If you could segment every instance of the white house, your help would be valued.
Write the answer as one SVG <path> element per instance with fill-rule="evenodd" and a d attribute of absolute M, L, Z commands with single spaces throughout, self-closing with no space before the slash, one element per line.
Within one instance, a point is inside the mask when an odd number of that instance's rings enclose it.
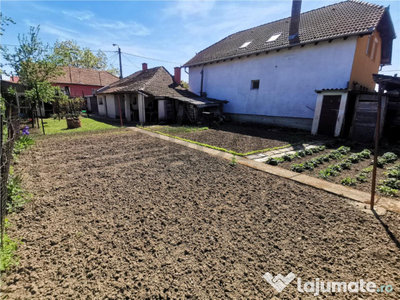
<path fill-rule="evenodd" d="M 290 17 L 233 34 L 201 51 L 183 66 L 189 69 L 189 86 L 191 91 L 198 94 L 204 93 L 209 97 L 230 101 L 224 107 L 224 112 L 234 120 L 294 127 L 337 136 L 343 126 L 344 110 L 355 103 L 347 101 L 349 90 L 374 90 L 375 84 L 371 75 L 378 72 L 380 66 L 391 63 L 392 43 L 395 35 L 388 9 L 381 6 L 353 0 L 338 3 L 300 14 L 301 1 L 294 0 Z M 323 95 L 340 97 L 334 99 Z"/>

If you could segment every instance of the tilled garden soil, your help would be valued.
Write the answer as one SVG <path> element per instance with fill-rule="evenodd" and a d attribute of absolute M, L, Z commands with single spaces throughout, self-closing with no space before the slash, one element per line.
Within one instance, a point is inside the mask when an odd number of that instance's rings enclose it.
<path fill-rule="evenodd" d="M 302 185 L 254 170 L 241 165 L 231 166 L 228 161 L 141 134 L 127 130 L 92 135 L 88 134 L 47 138 L 39 141 L 33 148 L 22 154 L 16 172 L 24 175 L 25 187 L 33 193 L 33 201 L 25 205 L 24 210 L 10 217 L 12 227 L 7 230 L 12 238 L 20 238 L 23 242 L 18 251 L 21 263 L 4 274 L 2 291 L 7 299 L 272 299 L 313 299 L 312 294 L 299 294 L 294 281 L 279 294 L 261 277 L 267 272 L 286 275 L 291 271 L 304 282 L 318 278 L 322 281 L 373 281 L 378 284 L 391 284 L 395 291 L 383 295 L 362 293 L 352 294 L 340 293 L 325 295 L 319 298 L 342 299 L 366 298 L 373 299 L 399 299 L 400 270 L 399 235 L 400 216 L 391 213 L 378 217 L 366 212 L 345 199 Z"/>
<path fill-rule="evenodd" d="M 219 129 L 212 129 L 187 133 L 180 133 L 175 135 L 183 138 L 210 145 L 223 148 L 241 153 L 246 153 L 252 151 L 265 149 L 303 142 L 309 142 L 317 140 L 326 140 L 326 137 L 312 135 L 307 132 L 295 129 L 281 128 L 276 127 L 272 128 L 264 126 L 251 126 L 239 125 L 231 123 L 227 123 L 220 126 Z"/>
<path fill-rule="evenodd" d="M 349 178 L 356 179 L 356 176 L 361 173 L 362 170 L 371 166 L 373 161 L 373 155 L 371 155 L 370 159 L 365 159 L 351 165 L 350 169 L 344 169 L 340 172 L 338 176 L 333 176 L 329 177 L 329 181 L 339 184 L 341 184 L 342 179 Z M 335 149 L 327 149 L 327 150 L 314 154 L 311 156 L 307 156 L 295 159 L 291 162 L 284 162 L 279 164 L 279 166 L 284 168 L 290 170 L 293 164 L 301 164 L 306 162 L 316 157 L 323 155 L 329 154 L 330 151 Z M 353 152 L 340 159 L 336 160 L 333 159 L 329 161 L 319 165 L 312 170 L 305 170 L 303 174 L 320 178 L 319 173 L 322 170 L 326 169 L 329 165 L 333 165 L 338 163 L 353 153 L 357 153 L 358 152 Z M 367 181 L 364 182 L 356 181 L 356 185 L 350 187 L 366 192 L 371 192 L 372 172 L 366 173 Z M 387 164 L 382 168 L 377 168 L 377 187 L 381 180 L 387 179 L 386 173 L 390 167 L 400 163 L 400 160 L 396 161 L 397 162 Z M 398 195 L 392 197 L 395 199 L 399 199 Z M 379 191 L 376 192 L 380 195 Z M 387 195 L 381 195 L 387 197 Z M 384 154 L 382 152 L 380 155 Z"/>

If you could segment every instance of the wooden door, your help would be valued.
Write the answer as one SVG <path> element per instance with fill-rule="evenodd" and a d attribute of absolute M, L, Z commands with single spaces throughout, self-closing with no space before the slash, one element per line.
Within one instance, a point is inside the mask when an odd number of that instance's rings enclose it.
<path fill-rule="evenodd" d="M 341 99 L 341 95 L 336 95 L 332 96 L 324 96 L 321 111 L 318 129 L 318 134 L 328 135 L 329 136 L 333 136 L 335 132 L 335 128 L 336 126 L 339 109 Z"/>

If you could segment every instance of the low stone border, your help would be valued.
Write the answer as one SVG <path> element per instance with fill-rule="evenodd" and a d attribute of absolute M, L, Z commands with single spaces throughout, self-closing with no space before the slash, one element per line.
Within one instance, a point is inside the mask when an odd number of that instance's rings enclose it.
<path fill-rule="evenodd" d="M 243 165 L 274 175 L 292 180 L 318 189 L 365 204 L 370 204 L 370 194 L 348 187 L 329 182 L 324 180 L 290 171 L 285 169 L 241 157 L 236 157 L 236 162 Z M 145 130 L 135 127 L 127 127 L 130 129 L 154 137 L 181 145 L 204 152 L 212 156 L 231 160 L 234 155 L 188 142 Z M 377 197 L 376 206 L 392 212 L 400 213 L 400 202 L 389 198 L 381 197 Z"/>

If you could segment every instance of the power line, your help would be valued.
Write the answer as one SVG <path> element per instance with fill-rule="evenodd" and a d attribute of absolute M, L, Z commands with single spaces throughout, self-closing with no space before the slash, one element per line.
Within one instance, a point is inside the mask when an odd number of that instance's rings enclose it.
<path fill-rule="evenodd" d="M 176 65 L 183 65 L 181 64 L 182 63 L 169 61 L 157 59 L 143 56 L 129 53 L 123 52 L 122 53 L 133 56 L 146 59 L 157 61 L 168 63 Z"/>
<path fill-rule="evenodd" d="M 132 65 L 139 69 L 141 68 L 139 67 L 134 63 L 127 57 L 123 54 L 123 57 L 129 61 Z"/>

